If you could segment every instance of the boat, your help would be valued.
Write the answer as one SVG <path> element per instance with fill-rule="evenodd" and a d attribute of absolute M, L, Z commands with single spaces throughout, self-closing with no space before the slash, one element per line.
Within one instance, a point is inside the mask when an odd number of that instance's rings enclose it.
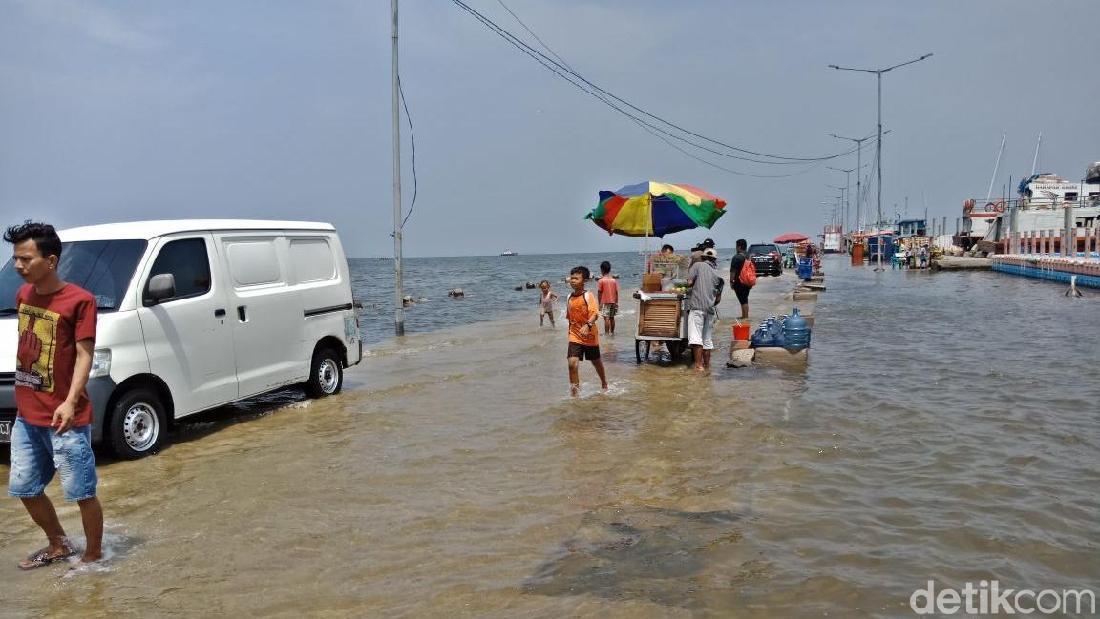
<path fill-rule="evenodd" d="M 1100 161 L 1089 166 L 1082 181 L 1074 182 L 1052 173 L 1033 174 L 1023 179 L 1017 187 L 1018 198 L 1006 201 L 998 199 L 979 206 L 974 199 L 965 200 L 963 208 L 963 230 L 954 240 L 955 244 L 967 250 L 976 245 L 986 253 L 1004 253 L 1008 251 L 1010 216 L 1015 211 L 1015 230 L 1025 237 L 1047 235 L 1065 229 L 1091 229 L 1100 224 Z"/>
<path fill-rule="evenodd" d="M 515 251 L 509 249 L 505 249 L 500 255 L 501 256 L 519 256 L 519 253 Z"/>

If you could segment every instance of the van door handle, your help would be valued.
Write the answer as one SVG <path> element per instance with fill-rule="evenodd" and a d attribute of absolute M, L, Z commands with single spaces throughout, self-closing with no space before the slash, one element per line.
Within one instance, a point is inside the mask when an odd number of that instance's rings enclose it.
<path fill-rule="evenodd" d="M 217 318 L 221 318 L 225 317 L 226 313 L 226 309 L 220 308 L 215 310 L 214 311 L 214 316 Z"/>
<path fill-rule="evenodd" d="M 239 319 L 242 323 L 247 321 L 246 316 L 246 306 L 237 306 L 237 311 Z"/>

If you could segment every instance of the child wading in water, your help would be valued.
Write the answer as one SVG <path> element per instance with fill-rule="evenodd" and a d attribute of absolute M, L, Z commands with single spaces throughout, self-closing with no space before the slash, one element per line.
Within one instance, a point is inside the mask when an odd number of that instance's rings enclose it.
<path fill-rule="evenodd" d="M 601 277 L 597 282 L 597 289 L 598 299 L 601 305 L 601 312 L 604 317 L 604 334 L 609 335 L 614 335 L 615 329 L 615 318 L 617 314 L 618 307 L 619 285 L 617 280 L 611 276 L 611 264 L 607 261 L 603 261 L 600 266 L 601 272 Z"/>
<path fill-rule="evenodd" d="M 570 271 L 569 282 L 573 290 L 568 299 L 567 312 L 569 331 L 569 340 L 567 356 L 569 377 L 572 395 L 577 396 L 580 390 L 579 371 L 579 362 L 586 359 L 591 361 L 597 372 L 604 390 L 608 388 L 604 367 L 600 355 L 598 331 L 594 326 L 599 318 L 599 308 L 597 299 L 589 292 L 585 290 L 585 283 L 591 274 L 586 267 L 577 266 Z"/>
<path fill-rule="evenodd" d="M 559 295 L 551 290 L 551 285 L 549 281 L 544 279 L 538 284 L 541 291 L 539 316 L 540 318 L 540 327 L 543 326 L 544 317 L 549 319 L 551 326 L 555 328 L 554 313 L 554 303 L 559 299 Z"/>

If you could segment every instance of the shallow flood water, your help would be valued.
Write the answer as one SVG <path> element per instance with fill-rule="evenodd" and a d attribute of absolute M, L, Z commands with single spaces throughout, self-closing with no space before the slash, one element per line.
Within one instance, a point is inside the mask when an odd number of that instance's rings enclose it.
<path fill-rule="evenodd" d="M 99 571 L 68 574 L 63 565 L 20 574 L 14 564 L 42 541 L 16 500 L 0 500 L 0 573 L 5 574 L 0 615 L 71 613 L 123 616 L 202 614 L 377 616 L 830 616 L 909 615 L 909 595 L 931 578 L 947 587 L 994 579 L 1009 587 L 1100 588 L 1100 471 L 1100 380 L 1100 295 L 1069 300 L 1060 285 L 989 273 L 873 272 L 836 258 L 825 261 L 827 291 L 818 302 L 810 363 L 805 372 L 777 368 L 725 369 L 729 322 L 723 322 L 714 376 L 698 378 L 685 368 L 634 364 L 632 302 L 625 298 L 617 336 L 601 339 L 612 389 L 602 394 L 590 365 L 582 366 L 583 398 L 567 398 L 564 331 L 538 328 L 534 310 L 373 345 L 364 363 L 348 372 L 343 395 L 311 402 L 292 389 L 208 414 L 182 426 L 164 452 L 139 462 L 101 462 L 99 491 L 106 510 L 109 560 Z M 753 306 L 776 307 L 792 281 L 761 278 Z M 61 504 L 56 483 L 50 489 L 69 533 L 80 537 L 76 507 Z M 6 456 L 0 470 L 6 493 Z"/>

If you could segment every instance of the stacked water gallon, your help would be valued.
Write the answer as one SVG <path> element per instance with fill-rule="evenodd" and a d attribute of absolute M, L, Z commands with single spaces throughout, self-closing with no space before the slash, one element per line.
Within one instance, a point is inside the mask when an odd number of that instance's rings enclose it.
<path fill-rule="evenodd" d="M 752 335 L 751 342 L 754 347 L 774 347 L 782 345 L 781 340 L 783 336 L 783 321 L 785 317 L 773 316 L 764 320 Z"/>
<path fill-rule="evenodd" d="M 781 347 L 794 352 L 810 347 L 811 329 L 796 307 L 791 315 L 775 316 L 767 318 L 756 330 L 752 335 L 750 340 L 753 347 Z"/>
<path fill-rule="evenodd" d="M 801 316 L 798 308 L 794 308 L 792 315 L 787 318 L 784 323 L 784 342 L 782 346 L 787 349 L 793 351 L 798 351 L 810 347 L 811 330 L 805 318 Z"/>

